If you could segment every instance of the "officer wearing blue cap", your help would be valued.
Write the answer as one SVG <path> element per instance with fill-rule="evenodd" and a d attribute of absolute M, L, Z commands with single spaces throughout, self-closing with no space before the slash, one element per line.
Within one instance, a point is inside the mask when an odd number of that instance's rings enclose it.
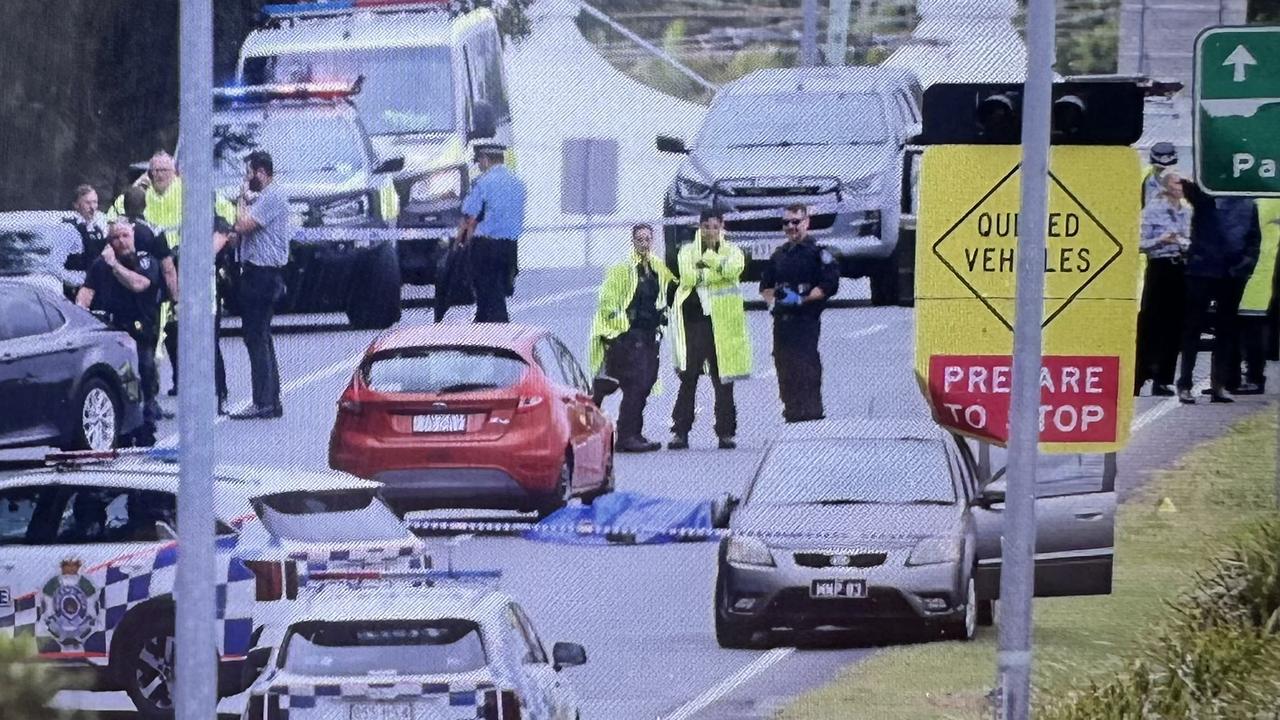
<path fill-rule="evenodd" d="M 463 217 L 459 229 L 459 243 L 471 243 L 472 278 L 476 297 L 475 322 L 509 322 L 506 298 L 514 294 L 514 280 L 517 270 L 517 243 L 524 226 L 526 190 L 524 183 L 504 165 L 506 146 L 493 143 L 475 146 L 476 160 L 481 173 L 462 204 Z"/>

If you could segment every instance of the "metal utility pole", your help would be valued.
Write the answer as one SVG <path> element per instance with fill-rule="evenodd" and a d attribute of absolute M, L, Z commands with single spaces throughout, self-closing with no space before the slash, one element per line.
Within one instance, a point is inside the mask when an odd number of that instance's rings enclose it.
<path fill-rule="evenodd" d="M 817 0 L 802 0 L 802 6 L 803 20 L 802 25 L 801 48 L 800 58 L 802 66 L 814 66 L 818 64 L 817 25 Z"/>
<path fill-rule="evenodd" d="M 852 0 L 830 0 L 829 15 L 827 65 L 842 66 L 846 64 L 851 5 Z"/>
<path fill-rule="evenodd" d="M 177 720 L 207 720 L 216 716 L 216 679 L 213 482 L 215 401 L 213 364 L 214 350 L 214 273 L 212 241 L 214 192 L 212 182 L 212 0 L 182 0 L 180 7 L 180 141 L 183 151 L 183 211 L 181 228 L 186 247 L 180 266 L 180 377 L 184 384 L 179 395 L 180 485 L 178 496 L 179 553 L 175 591 L 176 619 L 176 679 L 172 690 Z"/>
<path fill-rule="evenodd" d="M 1017 255 L 1012 386 L 1006 501 L 1004 516 L 998 652 L 999 684 L 1004 719 L 1028 720 L 1030 713 L 1034 575 L 1035 517 L 1035 490 L 1039 435 L 1040 373 L 1042 362 L 1042 331 L 1052 91 L 1054 52 L 1055 14 L 1054 0 L 1029 0 L 1026 30 L 1028 48 L 1026 81 L 1023 103 L 1020 226 Z"/>

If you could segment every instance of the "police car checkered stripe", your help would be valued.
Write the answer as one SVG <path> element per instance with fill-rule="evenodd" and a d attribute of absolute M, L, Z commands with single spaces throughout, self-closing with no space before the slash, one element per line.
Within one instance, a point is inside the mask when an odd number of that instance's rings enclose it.
<path fill-rule="evenodd" d="M 410 546 L 382 547 L 375 546 L 314 551 L 301 551 L 293 552 L 288 555 L 290 560 L 302 562 L 340 562 L 349 561 L 364 562 L 411 557 L 417 554 L 421 554 L 422 550 Z"/>
<path fill-rule="evenodd" d="M 40 612 L 40 596 L 38 592 L 15 598 L 12 610 L 0 615 L 0 631 L 12 627 L 14 637 L 36 637 L 38 653 L 51 656 L 105 657 L 115 631 L 131 610 L 147 601 L 171 595 L 173 579 L 170 572 L 160 583 L 169 587 L 154 587 L 158 574 L 177 565 L 177 543 L 170 543 L 155 551 L 116 558 L 86 570 L 82 574 L 102 583 L 93 601 L 101 603 L 102 628 L 87 636 L 82 646 L 64 646 L 56 640 L 37 632 Z M 254 575 L 241 563 L 233 559 L 229 563 L 226 577 L 216 585 L 217 633 L 224 655 L 242 655 L 248 651 L 253 628 L 251 616 L 225 617 L 229 585 L 253 581 Z M 126 562 L 147 563 L 144 570 L 126 573 L 119 568 Z M 218 552 L 227 552 L 235 545 L 235 537 L 218 540 Z"/>
<path fill-rule="evenodd" d="M 483 705 L 484 693 L 496 689 L 490 684 L 475 684 L 455 685 L 448 683 L 410 682 L 347 682 L 286 685 L 271 686 L 267 691 L 268 700 L 272 706 L 280 711 L 280 718 L 285 718 L 290 709 L 313 709 L 321 698 L 340 698 L 347 700 L 385 701 L 408 697 L 417 698 L 436 695 L 448 695 L 448 704 L 452 707 L 471 707 Z"/>

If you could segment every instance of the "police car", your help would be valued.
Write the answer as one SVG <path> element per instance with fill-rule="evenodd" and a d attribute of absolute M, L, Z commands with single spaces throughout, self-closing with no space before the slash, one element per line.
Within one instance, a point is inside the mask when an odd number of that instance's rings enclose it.
<path fill-rule="evenodd" d="M 529 618 L 518 603 L 485 583 L 497 579 L 497 572 L 440 570 L 393 573 L 318 572 L 305 579 L 304 593 L 310 596 L 288 623 L 272 627 L 283 630 L 282 636 L 250 654 L 251 671 L 260 673 L 248 691 L 243 720 L 269 720 L 347 717 L 357 720 L 580 720 L 577 696 L 563 680 L 562 669 L 586 663 L 586 651 L 578 644 L 557 642 L 549 656 Z"/>
<path fill-rule="evenodd" d="M 403 278 L 413 284 L 433 283 L 442 240 L 452 236 L 461 217 L 461 202 L 477 173 L 473 149 L 477 142 L 497 142 L 513 148 L 512 115 L 506 84 L 502 41 L 493 12 L 471 1 L 449 0 L 331 0 L 264 6 L 264 22 L 249 33 L 240 50 L 237 80 L 242 85 L 363 80 L 363 90 L 354 101 L 381 160 L 404 156 L 405 167 L 396 180 L 401 199 L 398 227 L 427 229 L 429 238 L 403 240 L 397 246 Z"/>
<path fill-rule="evenodd" d="M 133 456 L 116 453 L 71 453 L 51 456 L 53 467 L 18 473 L 0 482 L 0 636 L 33 638 L 41 660 L 93 670 L 99 690 L 125 690 L 143 717 L 161 717 L 171 712 L 175 595 L 177 466 L 159 452 Z M 256 636 L 296 599 L 298 573 L 359 567 L 408 568 L 429 564 L 423 546 L 376 497 L 377 485 L 339 473 L 310 473 L 252 468 L 219 468 L 215 482 L 217 621 L 220 692 L 236 691 L 242 663 Z"/>

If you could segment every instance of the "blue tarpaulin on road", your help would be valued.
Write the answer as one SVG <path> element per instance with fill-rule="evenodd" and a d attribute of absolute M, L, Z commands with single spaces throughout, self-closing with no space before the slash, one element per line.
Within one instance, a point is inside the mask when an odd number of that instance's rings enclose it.
<path fill-rule="evenodd" d="M 553 543 L 585 545 L 630 544 L 655 544 L 709 540 L 717 538 L 719 533 L 713 527 L 714 505 L 713 500 L 677 499 L 647 496 L 633 493 L 614 492 L 596 499 L 592 505 L 570 505 L 552 514 L 524 533 L 526 539 Z"/>

